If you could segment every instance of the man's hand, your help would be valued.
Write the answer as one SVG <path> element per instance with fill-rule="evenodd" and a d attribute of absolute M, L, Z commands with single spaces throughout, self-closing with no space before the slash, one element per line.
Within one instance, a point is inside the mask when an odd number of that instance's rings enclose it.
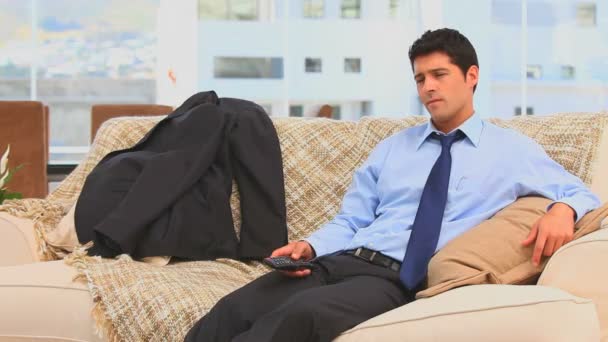
<path fill-rule="evenodd" d="M 304 241 L 298 241 L 296 242 L 292 242 L 284 246 L 277 249 L 272 252 L 271 257 L 282 256 L 289 256 L 296 261 L 300 259 L 307 260 L 311 259 L 316 255 L 312 247 L 308 242 Z M 290 271 L 280 271 L 288 276 L 293 277 L 302 277 L 310 275 L 311 271 L 310 269 L 302 269 L 304 270 Z"/>
<path fill-rule="evenodd" d="M 535 222 L 527 238 L 521 244 L 525 246 L 530 246 L 536 239 L 532 258 L 532 262 L 537 266 L 539 265 L 542 255 L 546 256 L 550 256 L 562 246 L 572 240 L 574 232 L 575 220 L 575 213 L 573 209 L 564 203 L 555 203 L 548 212 Z"/>

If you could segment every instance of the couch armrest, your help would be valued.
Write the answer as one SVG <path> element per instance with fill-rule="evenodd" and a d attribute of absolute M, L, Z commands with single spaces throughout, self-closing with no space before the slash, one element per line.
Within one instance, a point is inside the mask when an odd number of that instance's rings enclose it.
<path fill-rule="evenodd" d="M 11 266 L 41 261 L 37 249 L 37 239 L 33 221 L 29 219 L 21 218 L 13 216 L 5 212 L 0 212 L 0 266 Z"/>
<path fill-rule="evenodd" d="M 565 245 L 556 252 L 547 264 L 537 284 L 562 289 L 576 296 L 590 299 L 594 301 L 600 322 L 601 336 L 601 341 L 608 341 L 608 291 L 608 270 L 606 266 L 608 259 L 608 220 L 603 220 L 603 228 Z"/>

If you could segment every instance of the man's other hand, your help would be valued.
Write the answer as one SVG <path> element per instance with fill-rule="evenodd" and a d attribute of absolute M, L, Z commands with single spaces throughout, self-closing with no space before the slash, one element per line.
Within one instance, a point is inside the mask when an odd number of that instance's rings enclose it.
<path fill-rule="evenodd" d="M 564 203 L 555 203 L 548 212 L 535 222 L 532 229 L 526 239 L 522 243 L 523 246 L 530 246 L 536 239 L 532 259 L 533 263 L 538 266 L 543 255 L 548 257 L 553 255 L 561 246 L 571 241 L 573 238 L 575 222 L 575 214 L 574 210 Z"/>
<path fill-rule="evenodd" d="M 307 242 L 302 240 L 302 241 L 291 242 L 284 246 L 277 249 L 272 252 L 271 257 L 282 256 L 289 256 L 296 261 L 300 259 L 307 260 L 311 259 L 316 255 L 311 245 Z M 303 270 L 291 271 L 280 271 L 284 274 L 291 277 L 302 277 L 310 275 L 311 271 L 310 269 L 301 269 Z"/>

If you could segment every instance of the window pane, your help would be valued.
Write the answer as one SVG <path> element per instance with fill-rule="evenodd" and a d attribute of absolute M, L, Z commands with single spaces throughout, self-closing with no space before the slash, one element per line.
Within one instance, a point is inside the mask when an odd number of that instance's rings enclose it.
<path fill-rule="evenodd" d="M 576 20 L 578 25 L 582 27 L 592 27 L 596 26 L 596 3 L 579 3 L 577 5 Z"/>
<path fill-rule="evenodd" d="M 596 3 L 568 1 L 547 2 L 553 13 L 560 13 L 559 23 L 549 27 L 538 27 L 534 25 L 534 18 L 529 18 L 530 26 L 528 30 L 528 63 L 536 65 L 540 72 L 533 72 L 534 75 L 540 73 L 540 79 L 528 83 L 527 89 L 528 97 L 528 105 L 534 115 L 546 115 L 561 112 L 593 112 L 608 109 L 608 103 L 608 32 L 605 26 L 596 25 Z"/>
<path fill-rule="evenodd" d="M 303 16 L 306 18 L 322 18 L 324 15 L 324 0 L 304 0 L 303 7 Z"/>
<path fill-rule="evenodd" d="M 39 75 L 37 86 L 38 99 L 49 106 L 50 116 L 50 138 L 51 162 L 76 161 L 84 155 L 81 147 L 89 145 L 91 105 L 101 103 L 156 103 L 155 73 L 156 69 L 156 23 L 158 0 L 139 0 L 127 2 L 91 0 L 84 7 L 81 0 L 55 0 L 51 1 L 38 1 L 38 16 L 39 44 L 37 52 L 39 57 Z"/>
<path fill-rule="evenodd" d="M 294 117 L 302 117 L 303 115 L 303 106 L 301 105 L 290 105 L 289 110 L 289 116 Z"/>
<path fill-rule="evenodd" d="M 229 18 L 228 4 L 229 0 L 199 0 L 199 19 L 204 20 L 225 20 Z"/>
<path fill-rule="evenodd" d="M 235 57 L 215 57 L 214 74 L 216 78 L 264 78 L 279 79 L 283 77 L 283 63 L 282 58 Z"/>
<path fill-rule="evenodd" d="M 319 58 L 306 58 L 305 61 L 305 71 L 311 73 L 318 73 L 322 72 L 322 60 Z"/>
<path fill-rule="evenodd" d="M 33 59 L 37 55 L 32 52 L 31 38 L 32 39 L 31 31 L 30 8 L 28 1 L 0 0 L 0 32 L 0 100 L 30 100 L 30 69 Z"/>
<path fill-rule="evenodd" d="M 357 19 L 361 17 L 361 4 L 360 0 L 342 0 L 342 5 L 341 10 L 342 14 L 342 18 L 348 18 Z"/>
<path fill-rule="evenodd" d="M 199 0 L 199 19 L 204 20 L 259 20 L 258 9 L 258 0 Z"/>
<path fill-rule="evenodd" d="M 361 59 L 359 58 L 345 58 L 344 63 L 344 71 L 348 73 L 360 73 L 361 71 Z"/>

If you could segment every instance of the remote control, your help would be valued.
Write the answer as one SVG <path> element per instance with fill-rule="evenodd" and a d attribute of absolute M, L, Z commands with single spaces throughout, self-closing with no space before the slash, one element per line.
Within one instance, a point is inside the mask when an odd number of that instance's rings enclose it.
<path fill-rule="evenodd" d="M 264 259 L 263 262 L 267 265 L 277 270 L 293 271 L 301 269 L 309 269 L 313 267 L 313 264 L 310 262 L 298 260 L 295 260 L 288 256 L 279 256 L 277 257 L 269 257 Z"/>

